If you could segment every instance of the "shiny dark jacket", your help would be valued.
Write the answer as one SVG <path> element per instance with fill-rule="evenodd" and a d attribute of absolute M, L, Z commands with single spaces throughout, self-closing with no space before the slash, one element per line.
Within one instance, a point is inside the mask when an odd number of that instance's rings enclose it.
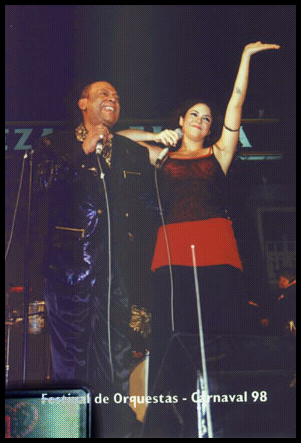
<path fill-rule="evenodd" d="M 153 181 L 153 169 L 149 162 L 148 150 L 122 136 L 114 135 L 111 168 L 101 159 L 108 194 L 112 245 L 111 299 L 108 305 L 108 221 L 103 182 L 99 177 L 99 170 L 95 153 L 86 156 L 72 131 L 44 137 L 36 149 L 37 167 L 37 186 L 48 200 L 46 247 L 44 270 L 46 284 L 45 297 L 50 324 L 54 373 L 57 379 L 79 379 L 99 386 L 100 380 L 109 387 L 111 369 L 108 354 L 111 346 L 113 362 L 115 388 L 126 393 L 129 373 L 128 366 L 131 350 L 128 335 L 130 307 L 134 303 L 150 309 L 153 295 L 152 276 L 150 268 L 157 228 L 154 206 Z"/>

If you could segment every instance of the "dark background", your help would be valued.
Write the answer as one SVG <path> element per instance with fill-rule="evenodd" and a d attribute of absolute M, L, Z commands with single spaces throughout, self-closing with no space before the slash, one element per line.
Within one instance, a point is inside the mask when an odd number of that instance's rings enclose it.
<path fill-rule="evenodd" d="M 243 111 L 244 119 L 258 118 L 275 119 L 272 125 L 255 127 L 253 140 L 257 150 L 280 151 L 282 159 L 277 161 L 235 162 L 230 179 L 232 183 L 232 206 L 237 209 L 237 231 L 242 241 L 242 252 L 250 279 L 256 281 L 259 274 L 265 279 L 264 265 L 260 258 L 253 204 L 261 191 L 266 198 L 265 204 L 291 205 L 295 198 L 295 40 L 295 5 L 6 5 L 5 31 L 6 35 L 5 70 L 6 77 L 5 96 L 5 122 L 67 121 L 77 115 L 77 93 L 80 86 L 92 80 L 107 80 L 115 86 L 121 97 L 121 120 L 141 121 L 156 118 L 164 120 L 170 116 L 176 106 L 188 98 L 201 95 L 210 98 L 224 108 L 230 96 L 243 48 L 248 43 L 258 41 L 280 44 L 282 49 L 257 54 L 252 57 L 248 92 Z M 6 265 L 7 275 L 6 284 L 23 285 L 23 253 L 28 198 L 26 188 L 28 178 L 25 173 L 23 192 L 12 244 Z M 6 244 L 11 227 L 20 175 L 22 151 L 9 151 L 6 160 Z M 40 277 L 37 268 L 38 259 L 33 268 L 32 278 Z M 36 245 L 39 240 L 37 228 L 33 227 Z M 251 218 L 248 203 L 254 213 Z M 294 230 L 290 226 L 289 230 L 294 238 Z M 272 198 L 268 202 L 269 191 Z"/>
<path fill-rule="evenodd" d="M 257 40 L 281 45 L 281 51 L 272 51 L 255 55 L 252 62 L 248 95 L 244 108 L 244 117 L 258 117 L 258 109 L 264 109 L 267 116 L 285 117 L 293 114 L 295 101 L 295 5 L 6 5 L 6 120 L 57 120 L 69 118 L 68 107 L 65 100 L 79 83 L 92 79 L 106 79 L 116 87 L 121 96 L 122 118 L 143 118 L 169 115 L 176 105 L 188 97 L 204 93 L 221 104 L 226 104 L 231 92 L 242 49 L 246 44 Z"/>
<path fill-rule="evenodd" d="M 230 96 L 243 48 L 248 43 L 258 41 L 281 44 L 281 50 L 259 53 L 252 57 L 248 91 L 243 110 L 243 119 L 274 119 L 269 123 L 242 123 L 256 151 L 281 152 L 280 160 L 245 161 L 235 160 L 229 174 L 229 204 L 245 272 L 246 292 L 252 301 L 267 300 L 270 296 L 267 271 L 267 261 L 263 255 L 258 232 L 257 210 L 264 209 L 262 227 L 264 241 L 295 240 L 295 166 L 296 150 L 295 89 L 296 85 L 295 70 L 296 30 L 295 5 L 6 5 L 5 20 L 5 116 L 6 123 L 5 190 L 5 247 L 7 248 L 12 227 L 24 151 L 15 149 L 21 134 L 19 128 L 53 127 L 73 118 L 81 119 L 77 108 L 77 94 L 82 85 L 97 80 L 106 80 L 115 86 L 121 97 L 121 120 L 138 124 L 149 119 L 158 119 L 162 124 L 180 103 L 190 97 L 205 96 L 225 107 Z M 30 301 L 43 301 L 43 280 L 40 268 L 43 254 L 43 236 L 37 214 L 43 214 L 43 201 L 33 198 L 32 207 L 29 251 L 25 246 L 29 198 L 29 165 L 26 161 L 20 198 L 11 244 L 6 262 L 5 287 L 7 303 L 6 320 L 13 309 L 18 321 L 13 324 L 11 332 L 9 382 L 18 385 L 22 383 L 23 355 L 23 304 L 26 261 L 29 266 Z M 256 412 L 250 413 L 250 434 L 262 430 L 255 425 L 251 418 L 270 420 L 267 435 L 271 436 L 270 427 L 279 426 L 285 437 L 294 431 L 282 429 L 281 420 L 290 414 L 295 401 L 280 390 L 283 377 L 276 379 L 260 370 L 254 384 L 266 390 L 270 383 L 276 385 L 275 404 L 280 406 L 269 418 L 256 403 Z M 28 337 L 27 382 L 51 380 L 49 339 L 46 326 L 37 334 L 30 333 Z M 284 349 L 278 348 L 276 368 L 288 357 Z M 38 131 L 33 130 L 26 144 L 33 144 Z M 6 352 L 9 326 L 6 321 Z M 239 422 L 245 427 L 246 421 L 238 417 Z M 254 366 L 259 358 L 256 354 Z M 270 350 L 275 355 L 273 345 Z"/>

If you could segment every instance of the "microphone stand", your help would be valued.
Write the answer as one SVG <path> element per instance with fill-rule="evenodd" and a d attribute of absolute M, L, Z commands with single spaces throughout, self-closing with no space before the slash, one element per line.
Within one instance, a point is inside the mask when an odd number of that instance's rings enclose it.
<path fill-rule="evenodd" d="M 29 160 L 29 174 L 28 197 L 27 213 L 26 228 L 25 245 L 24 252 L 24 313 L 23 344 L 23 376 L 22 381 L 24 386 L 26 382 L 27 372 L 27 362 L 28 340 L 28 332 L 29 310 L 29 265 L 30 243 L 30 233 L 31 203 L 32 183 L 32 179 L 33 161 L 32 163 L 33 150 L 31 150 Z"/>
<path fill-rule="evenodd" d="M 208 434 L 208 438 L 213 438 L 213 431 L 209 398 L 209 387 L 206 362 L 205 351 L 204 336 L 203 331 L 201 310 L 200 299 L 199 287 L 197 275 L 197 271 L 195 253 L 195 246 L 191 245 L 193 264 L 196 294 L 197 308 L 198 319 L 199 333 L 200 346 L 202 366 L 203 378 L 198 372 L 198 392 L 200 388 L 204 391 L 205 395 L 205 405 L 204 409 L 206 414 L 207 422 Z M 198 419 L 199 433 L 199 438 L 202 438 L 203 432 L 199 425 L 203 424 Z"/>
<path fill-rule="evenodd" d="M 8 386 L 9 378 L 10 365 L 9 363 L 10 347 L 11 326 L 12 313 L 10 309 L 9 300 L 9 290 L 6 294 L 5 307 L 6 307 L 7 319 L 7 327 L 8 325 L 7 334 L 6 346 L 5 367 L 5 388 L 9 387 Z"/>

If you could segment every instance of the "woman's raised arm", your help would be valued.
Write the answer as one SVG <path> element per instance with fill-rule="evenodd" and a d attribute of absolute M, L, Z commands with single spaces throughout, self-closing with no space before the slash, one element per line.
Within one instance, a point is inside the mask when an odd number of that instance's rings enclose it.
<path fill-rule="evenodd" d="M 264 44 L 259 41 L 259 42 L 249 44 L 244 48 L 241 59 L 232 94 L 228 103 L 225 115 L 224 124 L 221 136 L 217 143 L 214 146 L 215 154 L 225 173 L 226 173 L 235 153 L 239 137 L 239 132 L 241 121 L 243 104 L 245 100 L 248 85 L 250 64 L 251 56 L 258 52 L 273 49 L 279 49 L 281 46 L 274 44 Z"/>

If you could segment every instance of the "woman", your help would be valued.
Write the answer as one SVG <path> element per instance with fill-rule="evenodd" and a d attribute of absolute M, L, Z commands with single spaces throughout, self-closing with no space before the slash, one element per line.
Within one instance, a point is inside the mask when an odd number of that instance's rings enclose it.
<path fill-rule="evenodd" d="M 227 106 L 221 136 L 214 145 L 207 146 L 206 142 L 211 133 L 213 122 L 212 109 L 205 103 L 197 101 L 190 103 L 180 117 L 178 123 L 182 131 L 182 137 L 179 149 L 169 153 L 159 172 L 159 192 L 164 210 L 164 225 L 159 229 L 152 268 L 156 275 L 158 289 L 153 313 L 152 340 L 153 345 L 150 352 L 150 385 L 152 394 L 169 392 L 180 395 L 180 385 L 190 389 L 183 381 L 183 367 L 177 367 L 181 349 L 185 349 L 187 359 L 196 364 L 186 337 L 190 334 L 199 334 L 199 328 L 197 312 L 195 282 L 193 269 L 192 244 L 194 247 L 201 306 L 204 333 L 235 333 L 244 331 L 244 313 L 245 305 L 240 282 L 242 271 L 242 267 L 231 222 L 223 205 L 223 191 L 228 170 L 234 156 L 239 138 L 242 110 L 247 90 L 250 60 L 252 55 L 258 52 L 270 49 L 279 49 L 279 45 L 256 43 L 248 44 L 244 49 L 232 94 Z M 162 149 L 144 142 L 153 141 L 167 145 L 175 145 L 180 137 L 175 131 L 167 130 L 159 134 L 148 133 L 136 130 L 127 130 L 120 133 L 148 147 L 151 161 L 154 166 Z M 153 407 L 153 413 L 149 407 L 149 419 L 156 422 L 157 428 L 161 419 L 166 424 L 164 413 L 158 408 Z M 181 337 L 181 343 L 176 349 L 173 343 Z M 176 428 L 171 425 L 168 432 Z"/>

